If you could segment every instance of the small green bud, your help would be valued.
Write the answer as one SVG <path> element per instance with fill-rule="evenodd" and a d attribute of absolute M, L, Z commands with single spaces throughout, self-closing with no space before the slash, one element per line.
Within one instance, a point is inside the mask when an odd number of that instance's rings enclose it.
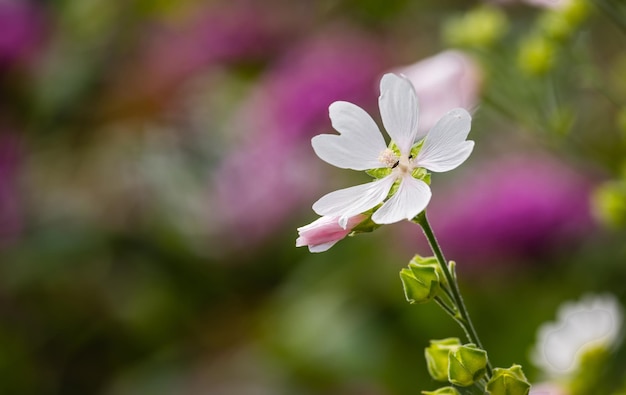
<path fill-rule="evenodd" d="M 564 17 L 570 25 L 575 26 L 579 26 L 585 19 L 589 13 L 589 7 L 588 0 L 569 0 L 566 5 L 561 11 Z"/>
<path fill-rule="evenodd" d="M 454 18 L 445 24 L 443 34 L 445 39 L 449 44 L 457 46 L 482 47 L 487 47 L 492 45 L 504 35 L 508 28 L 508 21 L 506 16 L 500 9 L 490 6 L 481 6 L 470 11 L 461 17 Z"/>
<path fill-rule="evenodd" d="M 539 30 L 549 38 L 559 41 L 563 41 L 569 37 L 573 32 L 574 27 L 569 22 L 563 13 L 558 10 L 552 10 L 546 12 L 539 17 L 538 24 Z"/>
<path fill-rule="evenodd" d="M 460 386 L 470 386 L 483 377 L 486 371 L 487 361 L 487 352 L 470 343 L 462 346 L 455 350 L 451 350 L 449 354 L 449 363 L 448 378 L 451 383 Z"/>
<path fill-rule="evenodd" d="M 614 228 L 621 228 L 626 227 L 626 182 L 620 181 L 608 182 L 598 187 L 594 192 L 592 196 L 592 207 L 594 216 L 607 226 Z"/>
<path fill-rule="evenodd" d="M 422 391 L 422 395 L 461 395 L 461 394 L 456 388 L 449 386 L 445 387 L 443 387 L 438 389 L 434 391 Z"/>
<path fill-rule="evenodd" d="M 555 44 L 545 37 L 538 35 L 534 35 L 523 40 L 520 46 L 518 57 L 518 65 L 523 71 L 530 75 L 542 75 L 549 71 L 553 66 L 555 54 Z"/>
<path fill-rule="evenodd" d="M 405 268 L 400 271 L 400 276 L 407 301 L 412 304 L 417 303 L 424 303 L 432 300 L 439 290 L 439 276 L 437 270 L 437 268 L 430 265 L 418 265 L 410 262 L 409 269 Z"/>
<path fill-rule="evenodd" d="M 457 338 L 445 338 L 447 339 L 435 340 L 430 340 L 430 346 L 425 349 L 425 356 L 429 373 L 433 379 L 440 381 L 448 381 L 449 353 L 461 347 L 461 341 Z"/>
<path fill-rule="evenodd" d="M 487 384 L 486 389 L 490 395 L 528 395 L 531 386 L 523 372 L 520 365 L 513 365 L 512 367 L 507 369 L 499 368 L 495 368 L 492 377 Z"/>

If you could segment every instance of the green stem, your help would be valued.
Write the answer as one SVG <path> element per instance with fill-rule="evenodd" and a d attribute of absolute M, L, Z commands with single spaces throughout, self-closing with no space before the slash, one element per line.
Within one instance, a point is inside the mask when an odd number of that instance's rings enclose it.
<path fill-rule="evenodd" d="M 475 343 L 479 348 L 484 349 L 472 322 L 462 297 L 456 280 L 450 271 L 441 249 L 427 219 L 425 210 L 416 217 L 416 221 L 422 228 L 432 250 L 436 257 L 450 287 L 453 299 L 456 305 L 460 317 L 456 320 L 465 332 L 469 341 Z M 487 374 L 488 378 L 492 376 L 492 368 L 489 362 L 487 368 Z"/>

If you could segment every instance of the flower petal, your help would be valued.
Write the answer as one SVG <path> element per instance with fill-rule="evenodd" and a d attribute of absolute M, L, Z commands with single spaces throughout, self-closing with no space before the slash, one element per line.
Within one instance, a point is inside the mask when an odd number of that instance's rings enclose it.
<path fill-rule="evenodd" d="M 391 224 L 405 219 L 410 220 L 426 208 L 431 198 L 432 194 L 429 186 L 423 181 L 416 179 L 409 175 L 405 175 L 402 179 L 400 184 L 396 193 L 373 214 L 372 219 L 376 224 Z"/>
<path fill-rule="evenodd" d="M 364 170 L 385 167 L 378 159 L 379 155 L 387 146 L 379 128 L 369 114 L 359 107 L 349 102 L 338 101 L 333 103 L 329 107 L 329 114 L 333 126 L 341 135 L 324 134 L 316 136 L 312 139 L 313 149 L 321 159 L 337 167 L 358 170 Z"/>
<path fill-rule="evenodd" d="M 349 218 L 366 211 L 381 203 L 387 196 L 395 180 L 395 176 L 391 175 L 384 178 L 369 183 L 343 189 L 332 192 L 324 196 L 313 204 L 313 209 L 318 215 L 338 216 L 340 225 L 345 229 L 348 224 Z"/>
<path fill-rule="evenodd" d="M 413 86 L 408 79 L 394 74 L 388 73 L 381 78 L 380 89 L 379 106 L 383 123 L 387 132 L 403 154 L 408 156 L 411 148 L 417 136 L 418 128 L 418 100 Z"/>
<path fill-rule="evenodd" d="M 471 127 L 471 116 L 467 111 L 461 108 L 457 108 L 450 111 L 439 120 L 429 132 L 424 141 L 424 143 L 415 161 L 418 166 L 422 167 L 435 172 L 443 172 L 451 170 L 457 167 L 467 159 L 473 150 L 474 145 L 474 141 L 466 141 L 466 139 Z"/>
<path fill-rule="evenodd" d="M 327 251 L 329 249 L 336 244 L 339 240 L 329 242 L 325 243 L 316 245 L 309 245 L 308 247 L 310 252 L 313 253 L 318 253 Z"/>

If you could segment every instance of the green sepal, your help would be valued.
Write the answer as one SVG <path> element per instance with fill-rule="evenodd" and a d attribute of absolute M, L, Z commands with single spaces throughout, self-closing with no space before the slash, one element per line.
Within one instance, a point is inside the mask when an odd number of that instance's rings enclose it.
<path fill-rule="evenodd" d="M 411 158 L 416 158 L 424 143 L 424 139 L 422 139 L 412 147 L 410 153 Z"/>
<path fill-rule="evenodd" d="M 520 365 L 513 365 L 512 367 L 507 369 L 501 368 L 495 368 L 492 377 L 487 384 L 486 388 L 489 395 L 528 395 L 531 386 L 523 372 Z"/>
<path fill-rule="evenodd" d="M 479 348 L 474 344 L 470 343 L 462 346 L 455 350 L 451 350 L 449 354 L 449 360 L 448 379 L 452 384 L 465 387 L 469 386 L 473 384 L 484 376 L 486 372 L 487 360 L 487 352 Z"/>
<path fill-rule="evenodd" d="M 409 268 L 405 268 L 400 271 L 400 276 L 407 301 L 412 304 L 419 303 L 425 303 L 433 299 L 439 290 L 439 276 L 435 267 L 423 265 L 409 264 Z"/>
<path fill-rule="evenodd" d="M 434 391 L 422 391 L 422 395 L 461 395 L 461 394 L 456 388 L 449 386 L 447 387 L 443 387 L 438 389 Z"/>
<path fill-rule="evenodd" d="M 352 236 L 356 234 L 363 233 L 367 233 L 372 232 L 381 226 L 380 224 L 376 224 L 371 218 L 371 213 L 367 218 L 355 226 L 350 233 L 349 236 Z"/>
<path fill-rule="evenodd" d="M 393 169 L 386 167 L 382 167 L 384 168 L 370 169 L 365 171 L 366 173 L 367 174 L 374 178 L 379 179 L 383 178 L 391 174 L 392 170 Z"/>
<path fill-rule="evenodd" d="M 438 279 L 440 284 L 447 285 L 446 277 L 441 268 L 436 257 L 434 256 L 424 257 L 416 254 L 409 263 L 409 268 L 413 265 L 426 266 L 433 267 L 436 271 L 438 275 Z"/>
<path fill-rule="evenodd" d="M 430 346 L 425 349 L 425 357 L 427 364 L 427 368 L 430 375 L 433 379 L 440 381 L 448 381 L 449 353 L 461 347 L 461 341 L 457 338 L 445 338 L 447 339 L 435 340 L 430 340 Z"/>
<path fill-rule="evenodd" d="M 414 178 L 419 179 L 430 185 L 431 181 L 431 174 L 427 172 L 428 171 L 424 168 L 418 167 L 413 170 L 411 174 Z"/>

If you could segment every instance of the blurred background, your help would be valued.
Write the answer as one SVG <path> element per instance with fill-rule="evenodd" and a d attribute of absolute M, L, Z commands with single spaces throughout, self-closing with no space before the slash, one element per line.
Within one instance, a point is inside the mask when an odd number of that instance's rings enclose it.
<path fill-rule="evenodd" d="M 327 253 L 315 254 L 295 246 L 296 228 L 317 219 L 310 204 L 327 192 L 368 180 L 364 175 L 332 167 L 315 157 L 309 139 L 318 133 L 332 133 L 327 111 L 330 102 L 346 99 L 368 110 L 380 124 L 377 106 L 379 78 L 387 71 L 403 72 L 412 80 L 420 98 L 421 128 L 428 128 L 449 109 L 461 106 L 473 112 L 474 153 L 459 170 L 433 176 L 433 200 L 427 212 L 447 258 L 457 260 L 462 291 L 494 366 L 522 363 L 531 381 L 542 378 L 527 359 L 540 324 L 552 319 L 561 302 L 592 292 L 611 293 L 626 303 L 626 6 L 619 0 L 502 1 L 434 0 L 209 1 L 191 0 L 1 0 L 0 5 L 0 394 L 179 394 L 254 395 L 321 394 L 408 395 L 440 386 L 428 377 L 422 352 L 429 339 L 463 335 L 453 322 L 433 305 L 408 305 L 397 273 L 415 253 L 431 255 L 418 226 L 403 222 L 341 241 Z M 624 367 L 626 359 L 622 351 L 613 363 Z M 623 385 L 623 377 L 613 377 L 613 386 Z"/>

